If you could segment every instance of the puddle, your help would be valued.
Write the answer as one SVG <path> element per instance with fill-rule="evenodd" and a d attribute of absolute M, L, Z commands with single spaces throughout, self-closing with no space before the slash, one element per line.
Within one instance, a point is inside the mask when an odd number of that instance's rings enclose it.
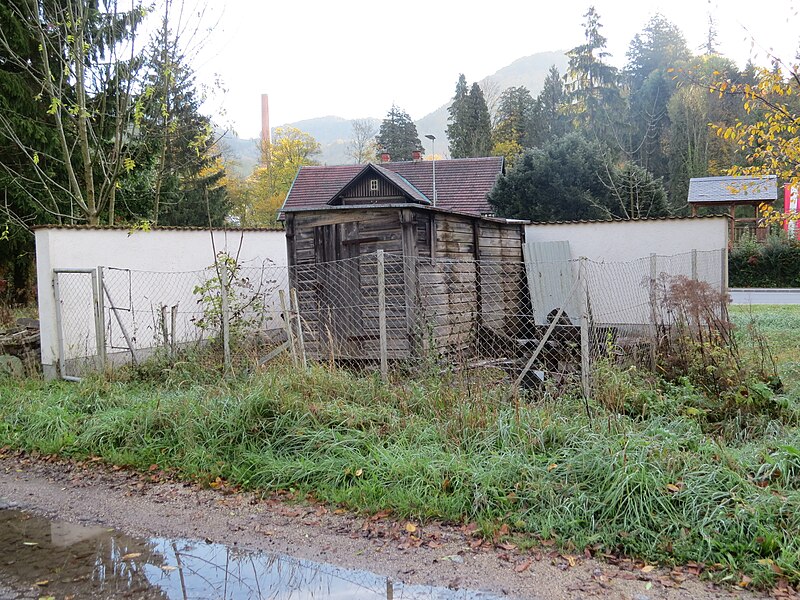
<path fill-rule="evenodd" d="M 0 505 L 0 598 L 11 600 L 43 599 L 70 600 L 123 598 L 171 600 L 308 599 L 401 599 L 492 600 L 500 597 L 488 593 L 401 584 L 369 572 L 341 568 L 331 565 L 296 559 L 291 557 L 184 539 L 138 538 L 110 529 L 53 521 Z"/>

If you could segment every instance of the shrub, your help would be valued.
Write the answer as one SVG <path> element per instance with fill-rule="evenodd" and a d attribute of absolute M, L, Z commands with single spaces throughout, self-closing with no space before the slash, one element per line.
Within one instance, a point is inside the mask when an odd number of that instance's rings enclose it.
<path fill-rule="evenodd" d="M 765 288 L 800 287 L 800 242 L 791 240 L 783 236 L 770 236 L 764 244 L 755 243 L 751 238 L 745 238 L 731 250 L 729 257 L 729 280 L 731 287 L 760 287 Z"/>

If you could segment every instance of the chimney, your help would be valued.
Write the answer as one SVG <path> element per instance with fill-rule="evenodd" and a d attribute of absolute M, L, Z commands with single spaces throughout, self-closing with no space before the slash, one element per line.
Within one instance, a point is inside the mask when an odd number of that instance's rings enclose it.
<path fill-rule="evenodd" d="M 416 162 L 421 160 L 421 153 L 419 150 L 415 150 L 413 151 L 412 152 L 412 160 Z"/>
<path fill-rule="evenodd" d="M 261 117 L 262 123 L 261 138 L 262 142 L 269 143 L 271 142 L 271 134 L 269 120 L 269 111 L 268 94 L 261 94 Z"/>
<path fill-rule="evenodd" d="M 391 158 L 390 154 L 388 152 L 384 151 L 383 151 L 380 156 L 381 162 L 384 163 L 390 162 Z"/>

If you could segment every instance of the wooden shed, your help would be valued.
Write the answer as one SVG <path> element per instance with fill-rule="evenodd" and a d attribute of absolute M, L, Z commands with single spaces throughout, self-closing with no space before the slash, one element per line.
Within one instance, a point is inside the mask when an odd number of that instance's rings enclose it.
<path fill-rule="evenodd" d="M 522 309 L 525 285 L 523 258 L 524 224 L 433 207 L 431 200 L 403 177 L 370 163 L 335 193 L 324 206 L 284 206 L 291 285 L 297 290 L 307 352 L 319 358 L 354 359 L 378 359 L 381 289 L 384 297 L 388 357 L 397 359 L 410 358 L 432 351 L 438 354 L 474 353 L 481 328 L 500 333 L 511 328 Z"/>

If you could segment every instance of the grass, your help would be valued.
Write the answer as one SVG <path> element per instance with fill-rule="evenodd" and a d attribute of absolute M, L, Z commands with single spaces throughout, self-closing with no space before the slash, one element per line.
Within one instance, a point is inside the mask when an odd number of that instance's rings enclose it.
<path fill-rule="evenodd" d="M 674 563 L 703 562 L 716 578 L 738 582 L 744 573 L 757 585 L 772 585 L 779 576 L 800 584 L 800 400 L 796 357 L 800 311 L 766 307 L 751 314 L 738 310 L 733 314 L 745 337 L 747 320 L 755 318 L 770 338 L 781 345 L 779 370 L 787 389 L 712 423 L 702 408 L 710 402 L 685 381 L 666 384 L 634 370 L 610 369 L 595 376 L 611 383 L 600 390 L 587 417 L 583 399 L 572 395 L 504 402 L 504 387 L 487 380 L 466 382 L 455 373 L 383 383 L 377 378 L 312 366 L 306 373 L 285 365 L 226 379 L 194 360 L 169 366 L 156 364 L 109 379 L 88 379 L 79 384 L 5 380 L 0 385 L 0 445 L 78 457 L 100 456 L 111 462 L 145 469 L 155 463 L 186 478 L 212 482 L 217 476 L 249 490 L 292 490 L 359 511 L 391 510 L 397 517 L 479 523 L 488 534 L 505 525 L 527 541 L 552 540 L 568 551 L 591 547 L 597 552 L 620 553 L 650 562 Z"/>
<path fill-rule="evenodd" d="M 756 322 L 760 331 L 766 336 L 769 341 L 771 351 L 779 367 L 781 377 L 788 388 L 800 394 L 800 306 L 794 305 L 759 305 L 751 306 L 735 305 L 730 308 L 732 320 L 744 330 L 750 321 Z"/>

